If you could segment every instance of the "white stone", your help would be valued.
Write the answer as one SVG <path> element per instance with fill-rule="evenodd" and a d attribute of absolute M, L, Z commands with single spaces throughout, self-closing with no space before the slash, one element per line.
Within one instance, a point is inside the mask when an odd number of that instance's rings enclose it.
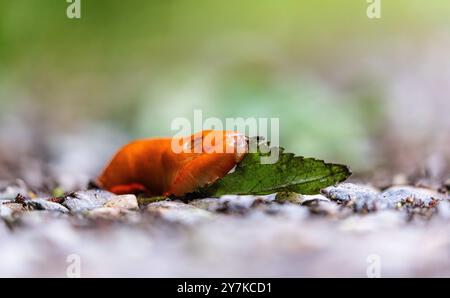
<path fill-rule="evenodd" d="M 120 208 L 124 209 L 135 210 L 139 208 L 137 199 L 135 195 L 121 195 L 114 198 L 104 204 L 104 207 Z"/>

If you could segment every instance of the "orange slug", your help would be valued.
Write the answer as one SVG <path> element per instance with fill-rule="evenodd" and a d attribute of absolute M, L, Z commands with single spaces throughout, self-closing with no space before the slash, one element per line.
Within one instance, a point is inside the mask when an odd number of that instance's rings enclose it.
<path fill-rule="evenodd" d="M 160 138 L 152 138 L 133 141 L 119 150 L 98 178 L 97 183 L 100 187 L 116 194 L 137 193 L 145 193 L 152 196 L 167 196 L 171 195 L 180 196 L 194 191 L 200 187 L 209 184 L 226 175 L 244 156 L 247 151 L 247 141 L 243 134 L 232 131 L 205 130 L 194 134 L 188 137 Z"/>

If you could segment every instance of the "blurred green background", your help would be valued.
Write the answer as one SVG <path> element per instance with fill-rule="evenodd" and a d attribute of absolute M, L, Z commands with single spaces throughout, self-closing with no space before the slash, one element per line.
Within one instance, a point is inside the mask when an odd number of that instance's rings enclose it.
<path fill-rule="evenodd" d="M 426 162 L 448 165 L 449 121 L 446 116 L 450 107 L 450 68 L 448 55 L 450 48 L 450 2 L 439 0 L 382 0 L 382 19 L 370 19 L 366 16 L 367 2 L 363 0 L 281 0 L 202 1 L 172 0 L 82 0 L 82 19 L 66 18 L 67 3 L 63 0 L 0 0 L 0 121 L 5 129 L 0 131 L 3 142 L 9 137 L 17 141 L 17 134 L 10 135 L 16 125 L 24 125 L 24 129 L 45 140 L 31 140 L 30 148 L 45 147 L 51 143 L 50 135 L 73 135 L 89 133 L 92 127 L 101 126 L 125 136 L 118 143 L 132 138 L 174 134 L 169 125 L 176 116 L 192 118 L 194 108 L 203 110 L 204 117 L 280 117 L 281 145 L 299 154 L 347 163 L 357 172 L 363 173 L 379 167 L 394 168 L 393 172 L 407 170 Z M 65 148 L 58 139 L 56 147 Z"/>

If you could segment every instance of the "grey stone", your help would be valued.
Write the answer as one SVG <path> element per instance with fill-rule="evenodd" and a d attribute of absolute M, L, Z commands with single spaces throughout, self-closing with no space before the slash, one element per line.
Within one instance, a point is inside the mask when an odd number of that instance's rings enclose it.
<path fill-rule="evenodd" d="M 25 206 L 36 210 L 40 210 L 55 211 L 64 213 L 68 213 L 69 211 L 67 208 L 60 204 L 43 199 L 33 199 L 31 200 L 27 200 L 24 202 Z"/>
<path fill-rule="evenodd" d="M 62 204 L 66 207 L 72 212 L 82 212 L 102 207 L 105 204 L 117 196 L 113 195 L 115 194 L 102 190 L 88 190 L 84 191 L 81 191 L 73 193 L 67 196 Z"/>
<path fill-rule="evenodd" d="M 327 198 L 342 203 L 347 206 L 353 207 L 355 211 L 373 211 L 379 208 L 380 198 L 378 190 L 370 186 L 353 184 L 351 183 L 343 183 L 336 186 L 327 187 L 321 191 Z"/>
<path fill-rule="evenodd" d="M 381 195 L 383 204 L 385 204 L 390 208 L 398 207 L 404 204 L 407 204 L 414 207 L 432 207 L 436 206 L 438 201 L 445 199 L 445 195 L 444 195 L 432 190 L 424 188 L 418 188 L 410 186 L 394 186 L 384 191 Z"/>

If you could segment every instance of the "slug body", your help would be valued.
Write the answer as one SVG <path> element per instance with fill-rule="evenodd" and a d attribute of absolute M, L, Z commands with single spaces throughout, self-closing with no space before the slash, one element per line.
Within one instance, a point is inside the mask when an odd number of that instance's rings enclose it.
<path fill-rule="evenodd" d="M 145 193 L 152 196 L 167 196 L 171 195 L 180 196 L 189 193 L 226 175 L 243 157 L 247 150 L 247 144 L 245 136 L 241 133 L 230 131 L 224 131 L 206 130 L 184 138 L 180 137 L 172 138 L 155 138 L 139 140 L 129 143 L 119 150 L 97 180 L 99 186 L 116 194 L 135 193 Z"/>

